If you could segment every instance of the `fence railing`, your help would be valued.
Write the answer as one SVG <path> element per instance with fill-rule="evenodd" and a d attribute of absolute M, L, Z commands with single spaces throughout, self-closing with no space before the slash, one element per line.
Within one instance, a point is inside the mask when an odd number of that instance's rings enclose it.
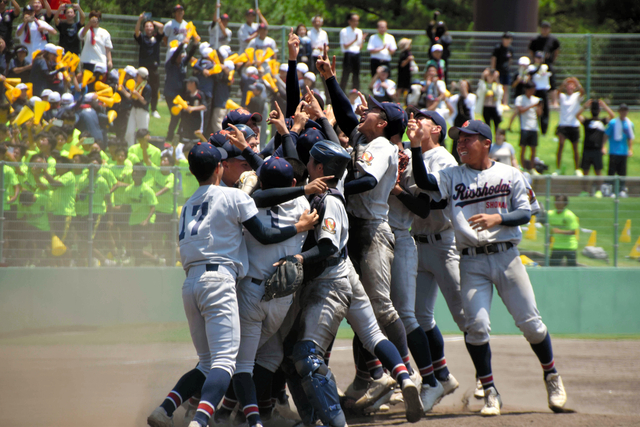
<path fill-rule="evenodd" d="M 197 183 L 186 167 L 147 167 L 120 165 L 83 165 L 48 162 L 27 164 L 0 162 L 0 193 L 4 202 L 0 204 L 0 261 L 7 266 L 77 267 L 161 265 L 175 266 L 180 259 L 178 247 L 178 219 L 181 207 L 197 187 Z M 563 247 L 558 230 L 574 230 L 577 248 L 573 249 L 578 265 L 640 267 L 640 178 L 610 177 L 558 177 L 548 175 L 533 177 L 533 188 L 543 209 L 523 230 L 523 239 L 518 248 L 537 265 L 552 265 Z M 577 217 L 577 228 L 567 222 L 547 221 L 550 211 L 556 209 L 554 197 L 557 193 L 569 197 L 568 209 Z"/>
<path fill-rule="evenodd" d="M 589 94 L 594 97 L 603 98 L 613 105 L 624 102 L 633 106 L 640 104 L 640 53 L 636 46 L 640 40 L 639 34 L 553 34 L 561 42 L 561 49 L 554 70 L 558 84 L 565 78 L 571 76 L 578 77 Z M 467 79 L 475 84 L 484 69 L 488 67 L 494 46 L 500 42 L 501 32 L 473 32 L 451 31 L 452 40 L 448 71 L 448 81 Z M 133 32 L 137 16 L 103 15 L 103 25 L 111 34 L 114 45 L 114 66 L 137 65 L 138 48 L 133 39 Z M 427 61 L 430 42 L 423 30 L 390 30 L 398 42 L 403 36 L 412 39 L 412 51 L 420 68 L 420 79 Z M 515 53 L 511 69 L 512 75 L 517 69 L 517 58 L 528 54 L 528 45 L 530 40 L 536 37 L 536 33 L 514 33 L 513 46 Z M 279 49 L 279 61 L 286 61 L 287 49 L 286 44 L 290 26 L 269 26 L 269 36 L 275 39 Z M 325 28 L 329 37 L 331 55 L 336 55 L 338 74 L 342 73 L 342 56 L 339 43 L 340 28 Z M 361 54 L 363 86 L 368 82 L 370 56 L 366 50 L 366 41 Z M 207 41 L 209 21 L 193 20 L 203 41 Z M 235 52 L 239 47 L 237 32 L 240 24 L 232 22 L 229 26 L 233 34 L 230 46 Z M 392 61 L 392 78 L 397 72 L 398 53 Z M 366 34 L 374 34 L 376 29 L 362 29 Z M 164 58 L 165 47 L 160 56 Z"/>

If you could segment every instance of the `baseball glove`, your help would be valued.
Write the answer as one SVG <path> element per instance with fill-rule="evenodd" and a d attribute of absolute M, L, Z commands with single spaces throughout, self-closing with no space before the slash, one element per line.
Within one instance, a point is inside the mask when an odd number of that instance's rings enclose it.
<path fill-rule="evenodd" d="M 303 281 L 303 265 L 293 256 L 288 256 L 280 259 L 284 261 L 276 270 L 271 277 L 268 278 L 265 285 L 265 293 L 263 297 L 263 301 L 268 301 L 274 298 L 279 298 L 293 294 L 299 288 Z"/>

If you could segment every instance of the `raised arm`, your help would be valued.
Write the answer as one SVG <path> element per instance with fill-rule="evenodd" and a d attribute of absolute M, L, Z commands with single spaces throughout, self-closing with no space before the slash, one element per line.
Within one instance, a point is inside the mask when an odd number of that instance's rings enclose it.
<path fill-rule="evenodd" d="M 293 31 L 293 27 L 289 31 L 288 46 L 289 57 L 288 64 L 288 68 L 286 80 L 286 90 L 287 100 L 286 117 L 290 117 L 294 115 L 297 107 L 300 102 L 300 92 L 299 83 L 297 75 L 297 57 L 300 46 L 300 41 L 298 36 Z"/>

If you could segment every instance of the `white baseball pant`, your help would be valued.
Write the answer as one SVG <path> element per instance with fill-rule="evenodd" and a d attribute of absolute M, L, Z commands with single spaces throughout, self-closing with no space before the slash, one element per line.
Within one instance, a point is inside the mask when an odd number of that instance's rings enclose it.
<path fill-rule="evenodd" d="M 416 318 L 416 284 L 418 261 L 418 255 L 415 241 L 408 230 L 398 229 L 392 229 L 395 238 L 394 255 L 391 271 L 391 300 L 401 319 L 405 327 L 407 334 L 409 334 L 420 326 Z"/>
<path fill-rule="evenodd" d="M 137 130 L 142 129 L 148 129 L 149 123 L 149 112 L 139 108 L 132 108 L 130 112 L 126 130 L 125 135 L 125 139 L 129 147 L 135 144 L 135 134 Z"/>
<path fill-rule="evenodd" d="M 547 328 L 543 322 L 537 308 L 533 289 L 527 272 L 519 257 L 519 252 L 515 246 L 507 250 L 494 254 L 463 255 L 460 262 L 461 280 L 461 287 L 467 332 L 466 341 L 473 345 L 481 345 L 490 341 L 490 311 L 494 284 L 503 302 L 515 321 L 516 325 L 523 333 L 526 339 L 533 345 L 543 341 L 547 333 Z"/>

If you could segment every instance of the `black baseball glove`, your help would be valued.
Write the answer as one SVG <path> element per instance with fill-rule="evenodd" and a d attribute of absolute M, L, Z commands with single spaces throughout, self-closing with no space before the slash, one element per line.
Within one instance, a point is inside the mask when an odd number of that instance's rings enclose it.
<path fill-rule="evenodd" d="M 265 293 L 263 297 L 263 301 L 268 301 L 274 298 L 279 298 L 293 294 L 300 286 L 303 282 L 303 265 L 293 256 L 288 256 L 281 259 L 283 263 L 279 265 L 273 275 L 267 279 L 265 286 Z"/>

